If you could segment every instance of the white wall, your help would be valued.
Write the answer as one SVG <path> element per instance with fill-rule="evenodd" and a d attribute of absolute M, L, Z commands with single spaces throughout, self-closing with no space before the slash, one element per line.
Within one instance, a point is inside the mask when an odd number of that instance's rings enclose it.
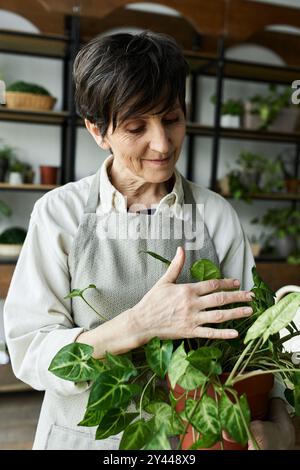
<path fill-rule="evenodd" d="M 59 164 L 60 152 L 60 127 L 0 122 L 0 138 L 5 140 L 7 144 L 17 147 L 21 158 L 33 164 L 36 174 L 36 182 L 39 182 L 39 164 Z M 20 79 L 37 83 L 48 88 L 57 99 L 55 110 L 60 110 L 62 105 L 62 61 L 0 53 L 0 73 L 8 84 Z M 79 128 L 77 136 L 76 169 L 76 179 L 94 173 L 108 153 L 101 151 L 85 129 Z M 242 149 L 261 151 L 273 158 L 282 147 L 277 144 L 227 140 L 221 142 L 219 176 L 223 175 L 234 162 Z M 0 233 L 7 225 L 18 225 L 26 228 L 34 202 L 40 197 L 42 193 L 6 193 L 2 192 L 0 197 L 13 208 L 13 215 L 11 220 L 0 219 Z M 196 142 L 195 175 L 194 181 L 208 187 L 211 162 L 212 139 L 197 137 Z M 199 101 L 197 105 L 199 122 L 206 124 L 213 124 L 213 106 L 210 102 L 210 97 L 215 91 L 215 80 L 210 78 L 198 77 Z M 229 56 L 237 59 L 258 60 L 264 63 L 281 64 L 280 58 L 270 51 L 254 46 L 235 47 L 229 52 Z M 250 206 L 242 202 L 233 203 L 248 234 L 254 233 L 257 229 L 248 223 L 253 216 L 263 212 L 273 204 L 269 202 L 255 202 Z M 256 92 L 264 90 L 267 86 L 254 83 L 229 80 L 225 84 L 224 93 L 225 97 L 239 97 L 244 98 Z M 0 28 L 37 32 L 37 28 L 25 19 L 0 9 Z M 177 167 L 185 176 L 186 162 L 186 141 Z M 300 0 L 269 0 L 268 2 L 300 7 Z M 142 9 L 148 8 L 143 4 Z M 121 29 L 127 31 L 128 27 Z M 159 6 L 155 9 L 160 11 Z"/>

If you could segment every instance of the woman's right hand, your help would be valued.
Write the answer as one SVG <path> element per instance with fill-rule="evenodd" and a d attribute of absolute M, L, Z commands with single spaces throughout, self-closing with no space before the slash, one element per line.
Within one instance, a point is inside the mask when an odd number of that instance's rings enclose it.
<path fill-rule="evenodd" d="M 220 311 L 220 307 L 228 304 L 253 301 L 254 294 L 247 291 L 233 290 L 239 287 L 239 281 L 232 279 L 222 279 L 183 284 L 176 284 L 177 280 L 185 262 L 185 253 L 183 248 L 179 247 L 167 271 L 142 299 L 138 304 L 131 309 L 135 331 L 141 345 L 145 344 L 152 338 L 157 336 L 161 339 L 197 338 L 224 339 L 232 339 L 238 336 L 238 332 L 233 329 L 212 328 L 204 325 L 221 323 L 229 320 L 247 317 L 252 313 L 251 307 L 239 307 Z"/>

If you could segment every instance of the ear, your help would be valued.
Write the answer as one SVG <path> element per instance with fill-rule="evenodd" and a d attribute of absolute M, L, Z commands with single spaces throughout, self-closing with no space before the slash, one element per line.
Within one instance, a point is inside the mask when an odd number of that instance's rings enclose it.
<path fill-rule="evenodd" d="M 106 139 L 102 137 L 99 129 L 96 125 L 92 123 L 87 119 L 84 120 L 85 124 L 85 125 L 88 131 L 92 136 L 96 142 L 98 146 L 104 150 L 108 150 L 110 149 L 110 145 L 106 140 Z"/>

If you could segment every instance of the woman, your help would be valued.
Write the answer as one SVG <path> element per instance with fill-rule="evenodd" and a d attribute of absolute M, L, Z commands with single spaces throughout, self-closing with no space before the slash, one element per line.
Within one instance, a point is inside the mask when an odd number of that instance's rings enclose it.
<path fill-rule="evenodd" d="M 102 358 L 106 351 L 119 355 L 146 343 L 154 336 L 172 339 L 202 337 L 231 339 L 237 336 L 237 331 L 204 326 L 250 315 L 251 309 L 234 308 L 221 313 L 218 309 L 220 305 L 251 300 L 253 257 L 237 216 L 229 204 L 218 195 L 186 180 L 175 167 L 185 137 L 185 85 L 187 65 L 177 44 L 167 36 L 147 32 L 138 35 L 120 34 L 94 39 L 79 52 L 74 65 L 77 109 L 98 146 L 110 152 L 97 174 L 66 185 L 45 195 L 36 203 L 32 213 L 27 237 L 16 268 L 5 305 L 5 329 L 15 375 L 36 389 L 46 391 L 33 449 L 117 449 L 120 436 L 115 436 L 104 441 L 94 441 L 94 428 L 77 427 L 77 423 L 82 419 L 87 401 L 89 384 L 75 384 L 59 379 L 48 371 L 51 360 L 64 345 L 77 341 L 94 346 L 94 358 Z M 282 400 L 272 400 L 275 422 L 254 423 L 254 434 L 262 446 L 287 448 L 290 444 L 290 422 Z M 188 268 L 199 257 L 208 258 L 221 266 L 224 279 L 216 281 L 189 283 Z M 64 298 L 71 289 L 85 287 L 91 283 L 98 285 L 89 299 L 108 320 L 99 324 L 99 317 L 80 300 Z M 152 250 L 173 261 L 167 270 L 150 256 L 140 254 L 140 250 Z M 191 237 L 185 232 L 177 239 L 178 220 L 183 226 L 187 221 L 192 229 Z M 199 225 L 196 211 L 187 219 L 183 208 L 197 206 L 202 212 Z M 169 237 L 162 237 L 163 228 L 169 228 Z M 141 228 L 149 230 L 146 237 L 141 236 Z"/>

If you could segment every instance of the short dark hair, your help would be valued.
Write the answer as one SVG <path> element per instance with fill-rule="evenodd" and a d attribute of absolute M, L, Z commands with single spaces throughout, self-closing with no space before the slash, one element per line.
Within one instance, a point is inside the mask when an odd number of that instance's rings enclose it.
<path fill-rule="evenodd" d="M 114 131 L 119 124 L 125 121 L 128 117 L 148 113 L 157 106 L 161 106 L 157 113 L 163 113 L 172 108 L 178 98 L 181 108 L 186 116 L 185 95 L 186 77 L 189 72 L 189 67 L 177 42 L 169 35 L 145 31 L 138 34 L 122 33 L 114 34 L 102 37 L 98 36 L 93 39 L 82 48 L 77 55 L 74 64 L 73 71 L 75 86 L 75 99 L 77 111 L 80 116 L 97 125 L 103 137 L 107 132 L 110 122 L 112 121 Z"/>

